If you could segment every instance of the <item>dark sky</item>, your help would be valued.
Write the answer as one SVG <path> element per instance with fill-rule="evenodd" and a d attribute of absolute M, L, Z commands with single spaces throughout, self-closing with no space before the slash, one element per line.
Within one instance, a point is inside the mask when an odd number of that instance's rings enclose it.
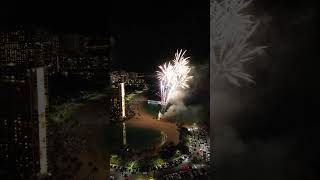
<path fill-rule="evenodd" d="M 2 2 L 0 6 L 1 24 L 16 24 L 20 23 L 41 25 L 57 31 L 76 32 L 101 32 L 108 31 L 112 33 L 115 39 L 114 58 L 114 65 L 117 67 L 124 67 L 129 70 L 147 71 L 153 72 L 157 66 L 173 56 L 176 49 L 181 48 L 188 50 L 190 55 L 195 63 L 208 61 L 209 55 L 209 9 L 208 7 L 209 1 L 199 1 L 189 2 L 180 0 L 178 1 L 130 1 L 126 2 L 118 1 L 105 1 L 104 3 L 91 1 L 72 3 L 53 1 L 33 2 L 33 3 L 9 1 L 6 3 Z"/>
<path fill-rule="evenodd" d="M 209 11 L 207 1 L 193 1 L 195 2 L 177 1 L 166 2 L 160 1 L 150 1 L 146 4 L 145 2 L 136 4 L 136 0 L 130 4 L 123 5 L 118 3 L 112 11 L 111 22 L 113 31 L 116 39 L 116 52 L 115 59 L 123 67 L 131 67 L 136 70 L 154 72 L 156 67 L 169 59 L 167 58 L 172 58 L 176 49 L 182 48 L 188 50 L 188 55 L 192 57 L 192 61 L 196 64 L 200 62 L 204 62 L 209 60 Z"/>

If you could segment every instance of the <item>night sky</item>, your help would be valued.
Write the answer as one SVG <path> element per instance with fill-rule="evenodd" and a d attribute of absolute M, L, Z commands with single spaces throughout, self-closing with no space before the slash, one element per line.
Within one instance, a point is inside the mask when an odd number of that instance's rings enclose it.
<path fill-rule="evenodd" d="M 116 40 L 116 53 L 115 57 L 120 66 L 135 69 L 142 71 L 154 72 L 157 66 L 173 57 L 176 50 L 181 48 L 188 50 L 188 55 L 192 57 L 191 61 L 195 64 L 209 62 L 209 19 L 208 15 L 209 11 L 207 2 L 191 2 L 173 1 L 165 3 L 161 1 L 150 1 L 146 4 L 145 2 L 137 4 L 135 0 L 134 3 L 123 6 L 121 3 L 115 5 L 116 8 L 112 9 L 111 24 Z"/>
<path fill-rule="evenodd" d="M 89 2 L 85 3 L 79 2 L 75 3 L 57 2 L 42 2 L 26 3 L 22 4 L 17 2 L 4 3 L 0 6 L 2 23 L 15 24 L 19 23 L 40 25 L 56 31 L 69 32 L 111 32 L 115 40 L 115 45 L 113 51 L 113 63 L 114 67 L 145 72 L 154 72 L 157 66 L 168 60 L 168 58 L 172 58 L 176 49 L 182 48 L 188 50 L 188 55 L 192 57 L 194 64 L 209 62 L 209 14 L 208 2 L 188 2 L 182 1 L 151 1 L 147 2 L 131 1 L 126 2 L 112 1 L 103 3 Z"/>

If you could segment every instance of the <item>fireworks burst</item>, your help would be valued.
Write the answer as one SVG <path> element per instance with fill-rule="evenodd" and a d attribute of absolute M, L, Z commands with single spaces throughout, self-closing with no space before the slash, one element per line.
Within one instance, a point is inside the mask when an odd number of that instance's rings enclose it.
<path fill-rule="evenodd" d="M 191 69 L 188 65 L 189 61 L 187 60 L 191 57 L 184 57 L 186 51 L 184 51 L 180 50 L 175 53 L 175 58 L 170 62 L 163 64 L 165 65 L 159 66 L 159 67 L 161 71 L 157 71 L 157 76 L 160 82 L 160 88 L 161 104 L 162 108 L 160 112 L 159 111 L 159 115 L 158 120 L 160 117 L 162 112 L 165 108 L 177 89 L 180 88 L 184 89 L 189 87 L 188 83 L 191 78 L 192 80 L 192 76 L 188 75 Z"/>

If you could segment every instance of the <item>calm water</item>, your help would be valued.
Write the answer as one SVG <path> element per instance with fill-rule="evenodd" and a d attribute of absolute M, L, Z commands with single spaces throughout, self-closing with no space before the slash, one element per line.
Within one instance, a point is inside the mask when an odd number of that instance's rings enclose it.
<path fill-rule="evenodd" d="M 141 150 L 149 148 L 155 146 L 161 142 L 161 132 L 160 130 L 144 128 L 140 128 L 128 125 L 126 125 L 127 143 L 130 147 L 137 150 Z M 116 152 L 121 148 L 122 142 L 122 124 L 112 124 L 107 133 L 108 139 L 109 139 L 108 146 L 111 150 Z"/>

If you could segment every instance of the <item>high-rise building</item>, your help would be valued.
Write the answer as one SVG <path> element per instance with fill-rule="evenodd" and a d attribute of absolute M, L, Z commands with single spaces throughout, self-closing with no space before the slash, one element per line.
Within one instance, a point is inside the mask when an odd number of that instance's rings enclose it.
<path fill-rule="evenodd" d="M 48 76 L 51 75 L 50 84 L 53 84 L 54 74 L 59 74 L 65 72 L 70 75 L 79 79 L 80 85 L 83 85 L 82 80 L 86 79 L 100 87 L 108 86 L 110 81 L 109 72 L 110 51 L 108 37 L 85 38 L 81 35 L 72 35 L 72 38 L 67 38 L 66 43 L 69 48 L 65 48 L 64 43 L 61 43 L 61 37 L 45 31 L 39 31 L 35 29 L 22 29 L 18 30 L 11 30 L 0 32 L 0 179 L 36 179 L 41 176 L 49 174 L 50 168 L 50 163 L 53 158 L 49 158 L 50 154 L 47 154 L 47 128 L 48 106 Z M 68 83 L 75 79 L 72 78 L 66 78 Z M 53 93 L 52 89 L 59 86 L 51 86 L 49 91 Z M 69 51 L 62 51 L 63 48 Z M 62 89 L 63 85 L 59 84 Z"/>
<path fill-rule="evenodd" d="M 0 106 L 0 177 L 4 179 L 36 179 L 36 177 L 45 176 L 48 174 L 47 152 L 47 140 L 46 129 L 47 125 L 46 121 L 48 114 L 48 78 L 47 64 L 49 64 L 52 50 L 47 49 L 51 46 L 45 38 L 49 37 L 41 32 L 18 30 L 13 31 L 0 32 L 1 39 L 0 42 Z"/>
<path fill-rule="evenodd" d="M 0 98 L 1 96 L 0 106 L 0 177 L 4 177 L 4 179 L 34 179 L 39 176 L 48 174 L 47 161 L 47 155 L 46 146 L 47 142 L 46 137 L 46 123 L 48 108 L 47 86 L 48 86 L 46 71 L 44 67 L 31 68 L 27 66 L 23 65 L 8 66 L 2 65 L 0 68 Z"/>
<path fill-rule="evenodd" d="M 125 118 L 126 116 L 126 109 L 125 105 L 126 107 L 125 98 L 125 87 L 124 83 L 120 83 L 119 90 L 120 105 L 121 104 L 120 106 L 121 110 L 121 118 Z"/>
<path fill-rule="evenodd" d="M 124 83 L 119 83 L 118 87 L 116 87 L 114 86 L 111 91 L 111 96 L 110 101 L 111 99 L 111 120 L 115 121 L 122 120 L 125 118 L 126 118 L 126 106 L 125 91 L 125 87 Z"/>
<path fill-rule="evenodd" d="M 109 82 L 110 50 L 110 44 L 109 39 L 107 34 L 96 37 L 95 35 L 66 34 L 60 37 L 61 47 L 59 61 L 59 72 L 65 76 L 76 81 L 88 81 L 92 85 L 97 85 L 97 87 L 104 87 L 108 86 Z"/>
<path fill-rule="evenodd" d="M 112 121 L 116 121 L 120 119 L 121 115 L 121 99 L 119 97 L 119 92 L 116 88 L 112 88 L 111 91 L 110 95 L 110 99 L 111 103 L 110 102 L 111 107 L 110 112 L 110 120 Z"/>
<path fill-rule="evenodd" d="M 16 30 L 12 30 L 8 31 L 0 32 L 0 65 L 10 64 L 14 65 L 15 64 L 21 65 L 22 64 L 26 64 L 34 66 L 44 65 L 48 66 L 52 66 L 57 64 L 58 53 L 59 45 L 59 40 L 58 36 L 52 34 L 45 31 L 39 30 L 33 30 L 27 31 L 23 29 Z"/>
<path fill-rule="evenodd" d="M 88 57 L 94 57 L 89 61 L 93 62 L 89 69 L 95 82 L 99 84 L 100 85 L 109 85 L 109 79 L 110 59 L 110 38 L 108 34 L 103 34 L 99 35 L 89 35 L 83 43 L 84 48 Z"/>
<path fill-rule="evenodd" d="M 30 43 L 29 38 L 25 31 L 21 30 L 16 31 L 0 32 L 0 63 L 3 64 L 10 64 L 8 63 L 15 64 L 25 64 L 30 63 L 33 61 L 30 57 L 32 54 L 31 41 Z"/>

